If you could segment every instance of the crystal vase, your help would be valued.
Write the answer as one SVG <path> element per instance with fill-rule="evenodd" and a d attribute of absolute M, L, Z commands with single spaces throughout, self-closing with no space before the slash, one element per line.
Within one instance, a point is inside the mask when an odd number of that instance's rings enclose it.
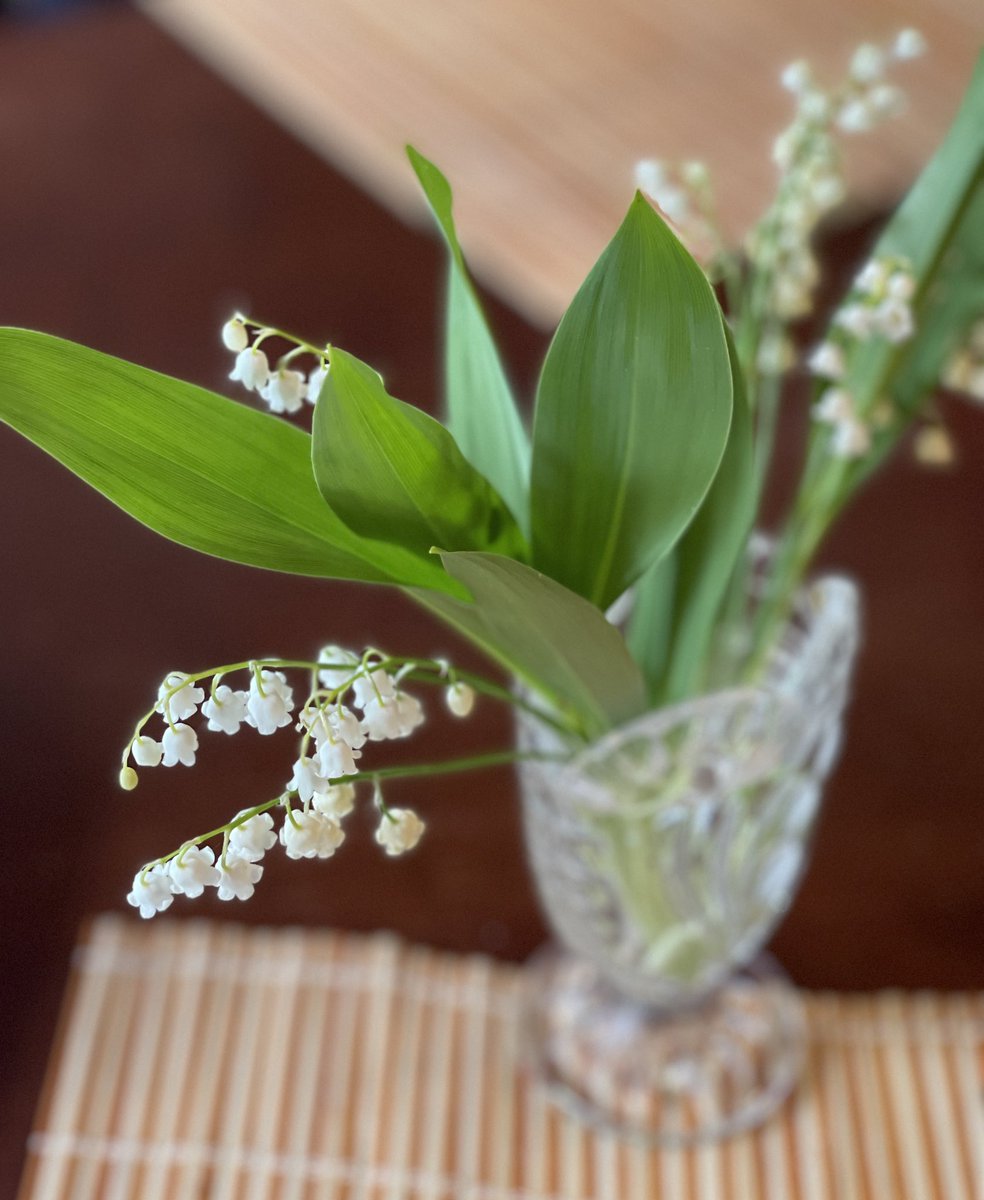
<path fill-rule="evenodd" d="M 858 634 L 858 594 L 850 581 L 832 576 L 804 590 L 756 685 L 719 690 L 645 715 L 574 754 L 566 763 L 525 761 L 520 772 L 528 853 L 543 906 L 560 944 L 529 964 L 525 1036 L 532 1067 L 560 1104 L 594 1124 L 666 1145 L 684 1145 L 744 1130 L 764 1120 L 789 1094 L 801 1069 L 804 1043 L 802 1012 L 795 991 L 762 947 L 791 902 L 806 856 L 823 783 L 836 758 Z M 518 736 L 523 748 L 548 748 L 549 734 L 523 721 Z"/>

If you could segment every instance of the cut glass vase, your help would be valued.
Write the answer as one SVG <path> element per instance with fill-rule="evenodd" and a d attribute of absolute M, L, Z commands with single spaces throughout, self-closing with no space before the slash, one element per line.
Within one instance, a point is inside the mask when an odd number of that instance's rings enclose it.
<path fill-rule="evenodd" d="M 519 768 L 527 848 L 539 895 L 560 946 L 541 953 L 529 966 L 525 1021 L 528 1058 L 556 1101 L 593 1124 L 662 1145 L 685 1145 L 728 1135 L 759 1124 L 781 1104 L 794 1086 L 802 1065 L 805 1035 L 800 1002 L 779 966 L 761 949 L 790 904 L 803 869 L 824 780 L 836 759 L 858 635 L 858 596 L 851 581 L 833 576 L 806 588 L 757 685 L 721 690 L 646 714 L 579 751 L 566 763 L 526 761 Z M 521 749 L 557 749 L 544 728 L 524 719 L 518 728 Z"/>

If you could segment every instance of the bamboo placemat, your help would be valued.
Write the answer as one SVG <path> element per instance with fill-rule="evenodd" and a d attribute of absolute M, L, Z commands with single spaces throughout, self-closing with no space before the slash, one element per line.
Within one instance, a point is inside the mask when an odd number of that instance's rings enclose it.
<path fill-rule="evenodd" d="M 150 927 L 114 915 L 96 920 L 79 950 L 31 1146 L 21 1200 L 154 1200 L 330 1198 L 337 1200 L 904 1200 L 977 1200 L 984 1175 L 984 1118 L 981 1101 L 984 994 L 809 995 L 806 1000 L 811 1038 L 806 1079 L 779 1118 L 755 1133 L 694 1150 L 655 1152 L 592 1132 L 554 1110 L 524 1076 L 517 1055 L 518 968 L 405 945 L 392 936 L 292 930 L 248 930 L 234 925 L 157 921 Z"/>
<path fill-rule="evenodd" d="M 424 208 L 402 150 L 408 140 L 441 165 L 454 184 L 463 245 L 481 277 L 527 317 L 550 326 L 562 311 L 624 212 L 631 192 L 633 164 L 641 157 L 704 158 L 715 172 L 725 224 L 733 236 L 742 235 L 773 188 L 770 144 L 792 113 L 777 77 L 783 64 L 807 54 L 830 81 L 842 77 L 852 48 L 862 40 L 890 38 L 903 24 L 921 28 L 931 42 L 931 55 L 897 73 L 914 98 L 910 114 L 859 143 L 851 177 L 870 205 L 893 200 L 915 175 L 951 119 L 984 37 L 984 8 L 974 0 L 824 0 L 823 4 L 748 0 L 603 0 L 164 0 L 140 0 L 141 7 L 296 134 L 402 216 L 423 220 Z"/>

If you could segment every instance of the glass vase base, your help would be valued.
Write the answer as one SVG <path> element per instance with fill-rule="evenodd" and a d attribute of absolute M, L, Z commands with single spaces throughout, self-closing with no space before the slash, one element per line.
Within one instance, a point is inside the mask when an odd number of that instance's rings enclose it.
<path fill-rule="evenodd" d="M 762 1124 L 787 1098 L 801 1074 L 806 1038 L 802 1001 L 776 961 L 766 953 L 729 977 L 716 991 L 693 1006 L 677 1010 L 656 1009 L 621 995 L 590 962 L 551 948 L 536 954 L 527 966 L 523 1030 L 525 1059 L 556 1105 L 592 1126 L 656 1146 L 683 1147 L 726 1137 Z"/>

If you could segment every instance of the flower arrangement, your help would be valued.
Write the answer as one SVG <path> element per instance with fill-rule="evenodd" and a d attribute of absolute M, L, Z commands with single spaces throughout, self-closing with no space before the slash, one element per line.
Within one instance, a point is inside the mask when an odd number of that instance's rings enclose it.
<path fill-rule="evenodd" d="M 425 716 L 419 695 L 436 688 L 456 716 L 468 717 L 478 695 L 513 705 L 552 730 L 559 756 L 646 712 L 727 682 L 756 679 L 827 528 L 913 423 L 916 451 L 927 463 L 947 460 L 952 448 L 931 396 L 940 382 L 984 399 L 984 65 L 979 66 L 948 136 L 891 221 L 806 362 L 815 380 L 810 438 L 802 479 L 773 554 L 760 605 L 750 618 L 744 604 L 749 544 L 768 468 L 783 376 L 798 360 L 788 328 L 810 311 L 819 269 L 810 244 L 818 222 L 844 198 L 839 142 L 898 114 L 905 102 L 889 71 L 923 51 L 919 35 L 905 30 L 890 47 L 862 46 L 839 87 L 822 88 L 805 62 L 791 64 L 781 78 L 797 103 L 794 119 L 775 144 L 778 192 L 739 252 L 725 246 L 709 176 L 701 164 L 639 164 L 637 193 L 622 224 L 565 313 L 542 366 L 531 434 L 522 421 L 457 240 L 450 187 L 436 167 L 412 149 L 408 154 L 449 252 L 444 423 L 391 396 L 376 371 L 339 347 L 303 339 L 239 313 L 226 322 L 221 337 L 235 358 L 231 378 L 266 402 L 268 413 L 40 333 L 0 330 L 0 416 L 143 523 L 193 549 L 266 569 L 397 587 L 480 648 L 517 682 L 512 689 L 443 661 L 328 645 L 312 658 L 255 658 L 167 676 L 123 749 L 120 783 L 133 789 L 141 769 L 195 764 L 197 714 L 214 733 L 299 734 L 282 789 L 140 869 L 127 899 L 146 917 L 214 886 L 220 899 L 248 899 L 262 874 L 261 860 L 278 842 L 289 857 L 331 857 L 344 840 L 344 818 L 365 793 L 380 813 L 376 839 L 390 856 L 412 849 L 425 828 L 417 813 L 385 804 L 386 779 L 516 760 L 517 750 L 442 763 L 371 768 L 372 743 L 411 736 Z M 311 409 L 311 433 L 283 419 Z"/>

